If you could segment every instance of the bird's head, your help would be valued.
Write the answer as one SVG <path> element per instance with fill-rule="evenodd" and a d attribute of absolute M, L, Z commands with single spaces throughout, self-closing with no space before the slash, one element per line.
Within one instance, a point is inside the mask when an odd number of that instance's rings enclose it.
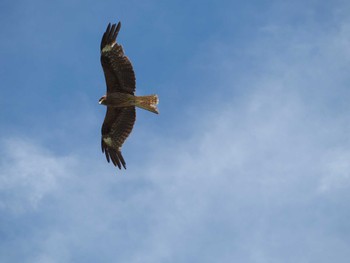
<path fill-rule="evenodd" d="M 106 95 L 102 96 L 99 100 L 99 104 L 106 105 Z"/>

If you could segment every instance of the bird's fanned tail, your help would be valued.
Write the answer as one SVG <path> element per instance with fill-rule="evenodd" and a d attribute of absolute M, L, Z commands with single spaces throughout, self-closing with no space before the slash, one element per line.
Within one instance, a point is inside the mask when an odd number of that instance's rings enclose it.
<path fill-rule="evenodd" d="M 154 94 L 155 95 L 141 96 L 135 96 L 135 106 L 149 111 L 154 113 L 159 114 L 159 112 L 157 106 L 157 105 L 159 102 L 158 96 Z"/>

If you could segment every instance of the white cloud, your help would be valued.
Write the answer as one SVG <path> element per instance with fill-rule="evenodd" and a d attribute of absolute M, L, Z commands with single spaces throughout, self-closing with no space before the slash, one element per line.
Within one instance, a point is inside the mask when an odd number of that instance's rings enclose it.
<path fill-rule="evenodd" d="M 341 189 L 345 190 L 350 188 L 350 153 L 349 149 L 345 150 L 346 149 L 339 149 L 330 152 L 329 155 L 326 155 L 327 160 L 325 160 L 325 172 L 322 178 L 319 189 L 321 192 L 334 191 Z"/>
<path fill-rule="evenodd" d="M 5 157 L 1 163 L 0 189 L 4 198 L 0 201 L 0 208 L 18 213 L 24 212 L 28 209 L 35 209 L 42 199 L 48 194 L 57 189 L 57 185 L 60 178 L 66 176 L 66 172 L 73 163 L 75 158 L 70 156 L 66 157 L 60 157 L 49 151 L 29 141 L 18 138 L 12 138 L 2 142 L 2 150 Z"/>
<path fill-rule="evenodd" d="M 332 153 L 339 148 L 337 144 L 329 145 L 328 136 L 337 136 L 337 132 L 333 133 L 318 131 L 329 124 L 322 116 L 314 115 L 301 100 L 276 91 L 269 93 L 269 88 L 266 86 L 246 100 L 245 106 L 238 108 L 228 108 L 217 112 L 217 118 L 206 119 L 196 130 L 197 138 L 185 142 L 180 146 L 174 146 L 172 151 L 165 156 L 161 155 L 154 157 L 160 165 L 150 168 L 153 182 L 159 187 L 160 191 L 157 198 L 156 221 L 149 241 L 143 250 L 135 256 L 134 262 L 160 262 L 164 261 L 179 262 L 201 254 L 201 262 L 226 262 L 235 257 L 246 262 L 287 262 L 304 261 L 315 257 L 322 262 L 322 256 L 316 255 L 317 247 L 332 247 L 332 253 L 339 253 L 339 260 L 347 255 L 346 251 L 336 248 L 335 244 L 344 247 L 348 240 L 335 237 L 336 222 L 329 223 L 326 212 L 320 203 L 327 204 L 337 190 L 326 179 L 330 176 L 329 166 L 334 167 L 333 162 L 338 160 L 339 156 Z M 301 251 L 288 260 L 284 258 L 290 248 Z M 318 190 L 325 185 L 333 189 L 326 194 Z M 342 166 L 342 173 L 350 173 L 349 166 Z M 345 160 L 350 151 L 347 150 L 341 154 Z M 331 239 L 323 231 L 332 232 Z M 339 212 L 339 216 L 344 217 L 346 213 Z M 342 181 L 350 179 L 342 177 Z M 307 224 L 313 224 L 310 229 Z M 265 91 L 271 95 L 266 96 Z M 338 175 L 332 174 L 339 179 Z"/>

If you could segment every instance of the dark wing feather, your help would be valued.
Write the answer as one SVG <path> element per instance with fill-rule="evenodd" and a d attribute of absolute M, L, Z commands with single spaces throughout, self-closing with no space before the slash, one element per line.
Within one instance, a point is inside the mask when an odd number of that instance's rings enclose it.
<path fill-rule="evenodd" d="M 107 93 L 116 92 L 124 92 L 130 94 L 134 94 L 136 85 L 135 74 L 131 63 L 127 56 L 125 56 L 122 46 L 116 43 L 116 39 L 119 32 L 121 25 L 119 21 L 118 25 L 114 24 L 112 26 L 108 24 L 106 31 L 103 35 L 101 42 L 101 62 L 103 69 L 106 81 L 107 89 Z"/>
<path fill-rule="evenodd" d="M 105 154 L 108 162 L 112 159 L 113 164 L 121 169 L 121 165 L 126 169 L 126 164 L 124 159 L 121 153 L 121 148 L 124 142 L 132 131 L 136 118 L 135 107 L 116 108 L 108 107 L 107 106 L 107 110 L 104 122 L 102 126 L 102 138 L 101 142 L 102 150 Z M 108 138 L 109 142 L 108 144 L 103 140 Z"/>

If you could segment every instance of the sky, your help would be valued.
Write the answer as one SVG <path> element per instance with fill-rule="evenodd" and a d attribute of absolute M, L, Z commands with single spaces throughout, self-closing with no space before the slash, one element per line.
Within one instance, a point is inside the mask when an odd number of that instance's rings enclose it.
<path fill-rule="evenodd" d="M 83 1 L 79 0 L 47 1 L 1 0 L 0 5 L 0 84 L 0 262 L 66 263 L 71 262 L 126 262 L 131 263 L 178 262 L 309 263 L 348 262 L 350 255 L 350 104 L 350 3 L 346 1 L 287 0 L 283 1 L 193 1 L 134 1 Z M 138 95 L 159 94 L 159 116 L 137 109 L 137 120 L 132 133 L 122 148 L 128 170 L 118 170 L 106 161 L 100 149 L 100 135 L 105 109 L 97 101 L 105 92 L 105 82 L 99 59 L 100 39 L 108 23 L 123 22 L 118 39 L 133 64 L 136 74 Z"/>

